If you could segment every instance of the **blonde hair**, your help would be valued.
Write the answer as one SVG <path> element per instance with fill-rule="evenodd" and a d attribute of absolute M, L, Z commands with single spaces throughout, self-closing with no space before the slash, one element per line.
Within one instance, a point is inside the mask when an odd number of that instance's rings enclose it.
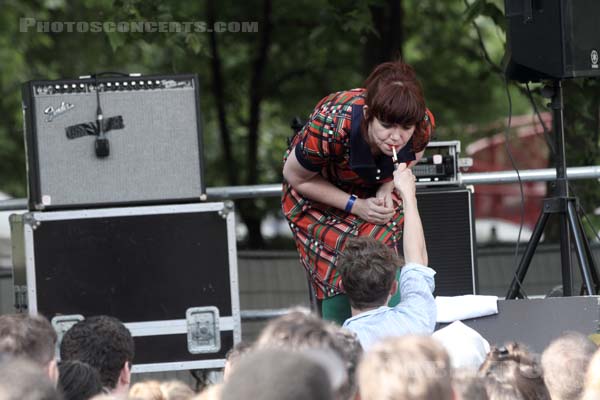
<path fill-rule="evenodd" d="M 597 350 L 591 360 L 588 367 L 585 379 L 584 392 L 581 400 L 594 400 L 600 398 L 600 350 Z"/>
<path fill-rule="evenodd" d="M 422 336 L 405 336 L 401 337 L 388 338 L 373 346 L 370 351 L 365 354 L 358 368 L 358 381 L 361 400 L 424 400 L 428 399 L 447 400 L 453 399 L 452 378 L 449 356 L 442 346 L 430 337 Z"/>
<path fill-rule="evenodd" d="M 551 342 L 550 344 L 544 351 L 541 358 L 541 364 L 544 376 L 544 381 L 552 398 L 566 400 L 575 400 L 580 398 L 583 392 L 584 388 L 585 373 L 591 360 L 597 349 L 597 345 L 584 335 L 578 332 L 568 332 Z"/>
<path fill-rule="evenodd" d="M 192 398 L 195 394 L 193 390 L 186 384 L 180 381 L 176 380 L 172 380 L 160 383 L 160 389 L 162 393 L 164 400 L 188 400 Z"/>
<path fill-rule="evenodd" d="M 221 395 L 223 384 L 217 384 L 206 387 L 202 392 L 191 399 L 192 400 L 219 400 L 221 399 Z"/>
<path fill-rule="evenodd" d="M 142 400 L 164 400 L 159 381 L 154 380 L 145 381 L 136 383 L 130 388 L 129 393 L 129 397 Z"/>

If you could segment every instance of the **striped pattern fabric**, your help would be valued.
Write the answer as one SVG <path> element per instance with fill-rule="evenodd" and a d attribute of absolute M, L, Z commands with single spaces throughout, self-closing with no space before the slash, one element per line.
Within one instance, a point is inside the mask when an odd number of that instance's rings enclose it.
<path fill-rule="evenodd" d="M 340 276 L 335 267 L 339 255 L 349 237 L 370 236 L 395 249 L 401 244 L 403 223 L 403 211 L 400 199 L 394 194 L 396 212 L 391 220 L 384 225 L 377 225 L 367 222 L 352 214 L 305 198 L 285 181 L 283 181 L 282 210 L 291 228 L 302 265 L 306 270 L 313 285 L 317 298 L 321 299 L 343 293 L 340 283 Z M 334 93 L 326 97 L 319 102 L 306 125 L 294 138 L 284 157 L 284 161 L 294 148 L 299 162 L 307 169 L 320 172 L 326 179 L 345 192 L 354 194 L 360 198 L 373 197 L 381 184 L 392 179 L 391 173 L 375 182 L 365 180 L 350 167 L 350 132 L 357 127 L 357 121 L 352 121 L 352 105 L 364 105 L 364 88 Z"/>

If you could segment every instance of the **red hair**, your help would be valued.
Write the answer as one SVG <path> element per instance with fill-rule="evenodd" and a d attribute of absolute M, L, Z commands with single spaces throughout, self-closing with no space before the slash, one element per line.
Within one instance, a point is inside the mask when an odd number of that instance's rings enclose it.
<path fill-rule="evenodd" d="M 365 81 L 366 95 L 365 103 L 368 107 L 368 112 L 362 122 L 362 131 L 367 133 L 367 128 L 374 118 L 386 124 L 395 124 L 405 127 L 415 125 L 415 131 L 413 135 L 413 151 L 418 152 L 424 149 L 428 142 L 433 122 L 433 117 L 426 107 L 422 88 L 417 78 L 414 70 L 411 66 L 400 61 L 383 63 L 377 66 Z"/>

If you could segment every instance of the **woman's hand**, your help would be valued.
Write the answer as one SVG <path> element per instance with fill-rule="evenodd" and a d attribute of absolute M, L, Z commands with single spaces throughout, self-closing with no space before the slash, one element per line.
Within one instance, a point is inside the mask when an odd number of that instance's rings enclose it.
<path fill-rule="evenodd" d="M 407 167 L 406 163 L 401 163 L 398 167 L 393 173 L 394 177 L 394 184 L 395 188 L 403 199 L 412 198 L 416 197 L 416 185 L 415 183 L 416 179 L 413 174 L 411 169 Z"/>
<path fill-rule="evenodd" d="M 393 216 L 395 211 L 392 207 L 386 207 L 383 199 L 374 197 L 366 199 L 357 199 L 353 207 L 351 212 L 366 221 L 374 224 L 381 225 L 390 221 Z"/>
<path fill-rule="evenodd" d="M 394 208 L 393 198 L 392 195 L 394 188 L 394 181 L 388 181 L 390 182 L 383 183 L 380 187 L 376 193 L 375 197 L 379 199 L 383 199 L 384 203 L 384 206 L 390 208 Z"/>

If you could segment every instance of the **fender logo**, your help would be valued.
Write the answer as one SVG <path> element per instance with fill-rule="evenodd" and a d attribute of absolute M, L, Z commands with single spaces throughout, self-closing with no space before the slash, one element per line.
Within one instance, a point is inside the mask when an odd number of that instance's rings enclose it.
<path fill-rule="evenodd" d="M 59 107 L 55 109 L 54 107 L 50 106 L 45 109 L 44 108 L 44 113 L 46 116 L 46 120 L 47 122 L 51 122 L 56 118 L 61 115 L 74 108 L 74 105 L 70 103 L 67 103 L 63 101 Z"/>

